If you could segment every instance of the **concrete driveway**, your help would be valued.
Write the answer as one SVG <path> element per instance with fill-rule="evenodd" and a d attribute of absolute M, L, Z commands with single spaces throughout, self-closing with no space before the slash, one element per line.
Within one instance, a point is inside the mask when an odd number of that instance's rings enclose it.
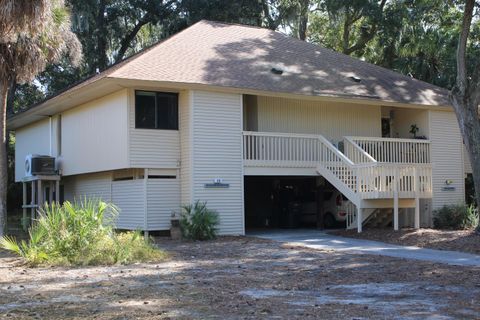
<path fill-rule="evenodd" d="M 373 241 L 348 238 L 327 234 L 326 232 L 315 230 L 292 230 L 285 229 L 281 230 L 257 231 L 247 232 L 247 235 L 287 243 L 294 243 L 309 248 L 323 250 L 331 250 L 349 253 L 362 254 L 380 255 L 399 258 L 420 260 L 454 265 L 471 266 L 480 266 L 480 255 L 475 255 L 453 251 L 449 251 L 428 249 L 410 246 L 402 246 Z"/>

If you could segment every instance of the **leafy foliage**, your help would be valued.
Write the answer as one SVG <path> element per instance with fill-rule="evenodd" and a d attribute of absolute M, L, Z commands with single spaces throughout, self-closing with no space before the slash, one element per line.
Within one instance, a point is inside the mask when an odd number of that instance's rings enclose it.
<path fill-rule="evenodd" d="M 165 257 L 164 253 L 154 248 L 152 244 L 144 240 L 140 232 L 129 232 L 116 234 L 112 227 L 117 211 L 114 205 L 95 200 L 84 200 L 79 203 L 66 202 L 62 205 L 56 204 L 46 205 L 40 213 L 40 217 L 29 230 L 29 241 L 18 242 L 10 237 L 0 238 L 0 247 L 14 252 L 33 265 L 43 264 L 54 265 L 87 265 L 110 264 L 125 264 L 140 261 L 157 260 Z"/>
<path fill-rule="evenodd" d="M 444 229 L 442 228 L 453 229 L 469 229 L 477 227 L 479 224 L 479 215 L 478 211 L 474 205 L 469 205 L 462 204 L 456 205 L 445 206 L 438 210 L 434 211 L 434 216 L 433 220 L 435 228 Z"/>
<path fill-rule="evenodd" d="M 183 206 L 183 210 L 180 221 L 180 225 L 183 237 L 195 240 L 209 240 L 215 238 L 217 233 L 217 227 L 219 220 L 218 214 L 216 211 L 208 209 L 205 202 L 201 202 L 197 200 L 194 204 Z"/>

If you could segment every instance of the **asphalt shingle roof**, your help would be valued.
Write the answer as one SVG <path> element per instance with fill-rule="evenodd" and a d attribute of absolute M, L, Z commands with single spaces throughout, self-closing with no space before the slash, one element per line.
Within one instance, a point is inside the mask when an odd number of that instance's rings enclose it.
<path fill-rule="evenodd" d="M 447 90 L 430 84 L 313 44 L 302 41 L 268 29 L 206 21 L 201 21 L 108 72 L 108 77 L 130 79 L 189 83 L 287 93 L 322 96 L 369 98 L 401 103 L 449 106 Z M 272 72 L 272 68 L 281 69 L 284 73 L 279 75 Z"/>

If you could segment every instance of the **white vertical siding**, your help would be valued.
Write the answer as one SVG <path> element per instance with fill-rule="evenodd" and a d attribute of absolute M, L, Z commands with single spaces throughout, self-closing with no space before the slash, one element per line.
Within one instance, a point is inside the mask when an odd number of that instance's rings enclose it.
<path fill-rule="evenodd" d="M 434 210 L 445 205 L 457 204 L 464 201 L 464 187 L 465 189 L 464 178 L 463 147 L 460 131 L 454 112 L 430 111 L 430 127 L 431 155 L 433 170 L 433 195 L 432 206 Z M 447 191 L 442 189 L 448 185 L 444 184 L 446 180 L 450 180 L 454 183 L 448 186 L 456 188 L 454 190 Z"/>
<path fill-rule="evenodd" d="M 65 200 L 74 201 L 79 201 L 85 198 L 94 198 L 113 203 L 119 208 L 119 215 L 115 226 L 120 229 L 135 230 L 144 230 L 146 225 L 148 230 L 168 230 L 170 227 L 170 216 L 172 211 L 178 211 L 180 208 L 180 183 L 179 179 L 148 179 L 146 185 L 144 179 L 112 181 L 112 172 L 104 172 L 100 173 L 76 175 L 67 177 L 63 180 L 65 193 Z"/>
<path fill-rule="evenodd" d="M 127 90 L 125 89 L 90 102 L 67 111 L 62 114 L 62 165 L 63 175 L 71 175 L 92 172 L 104 171 L 128 167 L 127 150 Z"/>
<path fill-rule="evenodd" d="M 178 212 L 180 208 L 180 186 L 179 179 L 149 179 L 147 183 L 147 230 L 170 230 L 170 220 L 172 211 Z"/>
<path fill-rule="evenodd" d="M 198 91 L 193 91 L 193 200 L 207 201 L 208 207 L 218 211 L 220 218 L 219 230 L 221 234 L 244 234 L 243 176 L 242 143 L 242 96 L 238 94 L 228 94 Z M 212 183 L 215 178 L 222 178 L 225 183 L 229 184 L 229 188 L 205 188 L 205 184 Z"/>
<path fill-rule="evenodd" d="M 63 178 L 65 199 L 71 201 L 84 199 L 85 197 L 90 198 L 95 198 L 110 202 L 112 200 L 111 193 L 111 181 L 112 179 L 111 172 L 103 172 L 99 173 L 77 175 Z"/>
<path fill-rule="evenodd" d="M 130 166 L 137 168 L 176 168 L 180 159 L 180 135 L 178 130 L 139 129 L 135 129 L 135 92 L 132 88 L 129 92 L 129 146 Z"/>
<path fill-rule="evenodd" d="M 179 124 L 180 134 L 181 156 L 180 181 L 181 181 L 181 204 L 188 204 L 192 202 L 192 158 L 193 147 L 192 143 L 193 139 L 192 135 L 193 129 L 192 122 L 193 124 L 192 101 L 192 95 L 190 91 L 186 92 L 181 92 L 179 99 Z"/>
<path fill-rule="evenodd" d="M 366 136 L 381 137 L 381 107 L 356 104 L 279 98 L 274 97 L 258 96 L 257 104 L 258 114 L 258 131 L 296 133 L 317 134 L 321 134 L 332 140 L 337 141 L 342 140 L 344 136 Z"/>
<path fill-rule="evenodd" d="M 31 154 L 35 154 L 48 155 L 50 150 L 50 129 L 49 120 L 47 117 L 46 119 L 39 121 L 25 127 L 16 130 L 15 159 L 15 181 L 21 181 L 25 174 L 25 167 L 24 163 L 26 155 Z"/>
<path fill-rule="evenodd" d="M 116 181 L 112 182 L 112 202 L 119 208 L 119 216 L 115 226 L 120 229 L 137 230 L 144 230 L 145 226 L 145 181 L 142 179 L 136 180 Z"/>

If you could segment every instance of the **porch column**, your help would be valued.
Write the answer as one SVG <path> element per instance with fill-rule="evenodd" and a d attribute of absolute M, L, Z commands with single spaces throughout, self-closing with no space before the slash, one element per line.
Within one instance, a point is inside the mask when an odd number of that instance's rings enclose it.
<path fill-rule="evenodd" d="M 49 184 L 49 204 L 52 204 L 54 202 L 53 197 L 53 188 L 54 184 L 53 181 L 50 181 Z"/>
<path fill-rule="evenodd" d="M 414 223 L 414 227 L 415 229 L 419 229 L 420 227 L 420 200 L 418 196 L 415 199 L 415 210 Z"/>
<path fill-rule="evenodd" d="M 29 205 L 27 203 L 27 187 L 26 182 L 22 182 L 23 195 L 22 206 L 22 212 L 23 216 L 22 225 L 25 231 L 27 228 L 27 207 L 25 206 Z"/>
<path fill-rule="evenodd" d="M 148 169 L 144 169 L 144 234 L 145 240 L 148 240 L 149 236 L 148 225 L 148 177 L 149 171 Z"/>
<path fill-rule="evenodd" d="M 37 181 L 33 180 L 32 182 L 31 180 L 31 220 L 32 222 L 35 217 L 35 213 L 36 207 L 35 209 L 36 195 L 36 187 Z"/>
<path fill-rule="evenodd" d="M 40 180 L 37 180 L 38 185 L 37 196 L 38 197 L 37 204 L 38 205 L 37 209 L 38 211 L 41 207 L 42 209 L 43 201 L 43 195 L 42 180 L 38 179 Z M 37 215 L 37 211 L 35 215 L 36 217 Z"/>
<path fill-rule="evenodd" d="M 414 228 L 419 230 L 420 226 L 420 201 L 419 197 L 420 189 L 420 184 L 418 172 L 416 167 L 414 167 L 414 179 L 415 203 L 415 207 L 414 224 Z"/>
<path fill-rule="evenodd" d="M 394 230 L 397 231 L 399 230 L 399 204 L 398 191 L 394 191 Z"/>
<path fill-rule="evenodd" d="M 363 210 L 365 209 L 357 207 L 357 232 L 360 233 L 362 232 L 363 216 Z"/>
<path fill-rule="evenodd" d="M 55 185 L 55 199 L 56 197 L 55 201 L 58 203 L 60 203 L 60 180 L 56 180 Z"/>

